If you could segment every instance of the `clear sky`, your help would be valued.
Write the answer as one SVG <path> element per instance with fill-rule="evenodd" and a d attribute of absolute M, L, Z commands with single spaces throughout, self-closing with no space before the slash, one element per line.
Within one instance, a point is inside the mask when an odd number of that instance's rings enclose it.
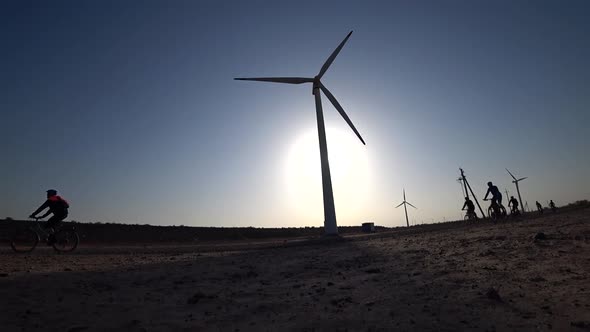
<path fill-rule="evenodd" d="M 535 201 L 555 200 L 558 205 L 590 197 L 590 38 L 589 1 L 465 1 L 3 1 L 0 8 L 1 62 L 0 119 L 0 217 L 24 218 L 43 202 L 45 189 L 55 188 L 71 203 L 70 220 L 172 225 L 285 227 L 323 225 L 321 183 L 314 101 L 310 86 L 234 81 L 233 77 L 272 76 L 313 76 L 350 30 L 355 31 L 325 76 L 323 82 L 338 99 L 367 143 L 364 147 L 325 97 L 323 98 L 338 225 L 356 225 L 369 220 L 385 226 L 405 225 L 402 208 L 394 209 L 401 201 L 404 186 L 409 201 L 420 209 L 409 211 L 411 223 L 458 219 L 463 201 L 458 179 L 458 166 L 463 167 L 479 199 L 484 195 L 488 179 L 515 195 L 506 166 L 518 177 L 529 176 L 521 184 L 522 197 L 532 207 Z"/>

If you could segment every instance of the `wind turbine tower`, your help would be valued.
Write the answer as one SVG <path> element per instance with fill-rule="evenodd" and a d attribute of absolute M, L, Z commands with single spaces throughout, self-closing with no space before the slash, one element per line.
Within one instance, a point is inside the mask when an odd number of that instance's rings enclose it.
<path fill-rule="evenodd" d="M 408 218 L 407 207 L 406 205 L 409 205 L 414 208 L 417 209 L 417 208 L 410 203 L 406 201 L 405 190 L 404 188 L 403 191 L 403 201 L 399 205 L 394 208 L 396 208 L 401 207 L 399 206 L 404 205 L 405 215 L 406 220 L 407 224 L 407 227 L 409 227 L 409 222 Z"/>
<path fill-rule="evenodd" d="M 318 75 L 312 78 L 300 77 L 269 77 L 247 78 L 235 78 L 235 80 L 257 81 L 278 83 L 295 84 L 312 83 L 312 93 L 315 97 L 316 115 L 317 121 L 322 179 L 324 214 L 324 225 L 325 235 L 337 235 L 338 233 L 330 171 L 328 158 L 328 154 L 326 136 L 320 90 L 325 95 L 348 124 L 363 144 L 365 144 L 363 139 L 339 103 L 329 90 L 320 81 L 351 35 L 352 30 L 333 52 L 320 69 Z"/>
<path fill-rule="evenodd" d="M 519 189 L 519 182 L 527 178 L 528 177 L 525 177 L 518 179 L 506 168 L 507 171 L 513 179 L 512 183 L 513 182 L 515 184 L 519 200 L 520 205 L 524 212 L 527 212 L 523 209 L 525 208 L 522 202 L 521 195 Z"/>

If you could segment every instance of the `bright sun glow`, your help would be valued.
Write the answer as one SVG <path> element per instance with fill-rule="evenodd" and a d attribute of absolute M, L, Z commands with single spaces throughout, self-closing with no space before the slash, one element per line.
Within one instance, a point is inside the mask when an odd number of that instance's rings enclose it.
<path fill-rule="evenodd" d="M 356 225 L 363 221 L 363 215 L 362 211 L 367 198 L 370 171 L 366 148 L 352 132 L 348 132 L 338 129 L 327 128 L 328 152 L 335 203 L 336 214 L 339 225 Z M 314 225 L 323 225 L 323 202 L 321 172 L 317 129 L 307 131 L 297 138 L 289 150 L 285 170 L 286 186 L 288 190 L 288 200 L 293 210 L 293 214 L 299 219 L 301 224 Z"/>

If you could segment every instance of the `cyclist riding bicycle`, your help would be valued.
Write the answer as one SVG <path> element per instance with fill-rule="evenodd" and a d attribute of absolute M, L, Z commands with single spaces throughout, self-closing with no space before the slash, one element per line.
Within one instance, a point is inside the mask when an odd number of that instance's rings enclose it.
<path fill-rule="evenodd" d="M 511 208 L 511 214 L 514 213 L 518 213 L 519 211 L 518 207 L 519 205 L 518 201 L 513 197 L 515 196 L 511 196 L 508 206 Z"/>
<path fill-rule="evenodd" d="M 539 213 L 543 214 L 543 208 L 541 204 L 537 201 L 536 200 L 536 205 L 538 212 L 541 212 Z"/>
<path fill-rule="evenodd" d="M 475 220 L 476 218 L 477 220 L 477 216 L 475 213 L 475 207 L 473 201 L 470 200 L 469 197 L 465 197 L 465 202 L 462 208 L 462 210 L 466 210 L 464 209 L 467 208 L 467 216 L 473 216 Z"/>
<path fill-rule="evenodd" d="M 54 214 L 49 219 L 45 225 L 46 228 L 50 228 L 54 230 L 68 215 L 68 211 L 69 205 L 67 201 L 61 197 L 57 195 L 57 190 L 51 189 L 46 191 L 47 195 L 47 200 L 36 210 L 28 217 L 33 218 L 37 218 L 36 215 L 45 209 L 49 208 L 47 212 L 43 216 L 39 217 L 40 219 L 44 218 L 50 214 Z M 52 233 L 49 239 L 49 245 L 55 240 Z"/>
<path fill-rule="evenodd" d="M 487 183 L 488 187 L 488 189 L 484 197 L 484 200 L 487 200 L 488 195 L 491 193 L 492 195 L 491 202 L 492 200 L 492 205 L 497 204 L 502 207 L 502 195 L 498 188 L 497 188 L 491 181 Z"/>

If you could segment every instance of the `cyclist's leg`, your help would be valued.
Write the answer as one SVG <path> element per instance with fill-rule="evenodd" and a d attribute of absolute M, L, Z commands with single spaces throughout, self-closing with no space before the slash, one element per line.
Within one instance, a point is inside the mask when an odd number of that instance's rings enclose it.
<path fill-rule="evenodd" d="M 45 224 L 45 228 L 52 228 L 54 231 L 56 228 L 61 222 L 66 217 L 56 215 L 52 215 L 47 221 Z"/>
<path fill-rule="evenodd" d="M 497 203 L 497 211 L 500 216 L 505 216 L 506 214 L 506 210 L 505 208 L 502 204 L 502 196 L 500 195 L 498 195 L 495 199 Z"/>
<path fill-rule="evenodd" d="M 55 241 L 55 235 L 54 235 L 57 230 L 58 227 L 61 223 L 67 216 L 67 214 L 65 215 L 55 215 L 55 214 L 51 216 L 46 223 L 45 227 L 49 229 L 53 229 L 49 236 L 48 241 L 51 242 Z"/>
<path fill-rule="evenodd" d="M 488 208 L 488 213 L 489 217 L 494 218 L 494 217 L 496 213 L 496 209 L 497 205 L 496 205 L 494 200 L 492 198 L 492 201 L 489 207 Z"/>

